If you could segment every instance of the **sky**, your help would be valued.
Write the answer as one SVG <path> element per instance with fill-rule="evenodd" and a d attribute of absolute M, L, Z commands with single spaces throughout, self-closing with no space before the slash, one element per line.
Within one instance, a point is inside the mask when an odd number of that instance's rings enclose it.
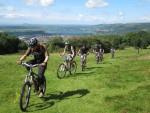
<path fill-rule="evenodd" d="M 12 24 L 73 24 L 77 25 L 80 24 L 89 25 L 102 24 L 123 23 L 129 23 L 146 22 L 150 22 L 150 0 L 0 0 L 0 25 L 7 24 L 7 25 Z"/>

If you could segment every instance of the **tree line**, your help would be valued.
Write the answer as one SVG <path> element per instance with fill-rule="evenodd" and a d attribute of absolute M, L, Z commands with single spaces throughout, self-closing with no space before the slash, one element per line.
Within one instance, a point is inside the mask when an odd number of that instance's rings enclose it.
<path fill-rule="evenodd" d="M 64 43 L 66 39 L 68 41 L 77 48 L 80 48 L 84 43 L 89 48 L 93 48 L 93 47 L 96 43 L 100 43 L 104 49 L 106 53 L 110 52 L 110 50 L 112 47 L 116 49 L 124 49 L 126 47 L 133 47 L 137 49 L 146 49 L 150 44 L 150 32 L 142 31 L 138 31 L 140 32 L 132 32 L 122 35 L 99 35 L 83 36 L 71 37 L 73 38 L 64 39 L 61 37 L 55 37 L 50 39 L 47 44 L 49 45 L 48 50 L 52 52 L 61 51 L 64 46 L 65 46 Z"/>
<path fill-rule="evenodd" d="M 70 38 L 54 37 L 49 39 L 46 43 L 47 47 L 48 45 L 48 50 L 51 52 L 58 52 L 62 51 L 65 45 L 65 41 L 68 41 L 74 46 L 78 49 L 79 48 L 84 44 L 86 44 L 86 45 L 89 49 L 94 47 L 93 46 L 97 43 L 100 43 L 104 49 L 106 53 L 110 52 L 110 48 L 120 49 L 124 49 L 126 47 L 131 46 L 137 49 L 138 51 L 141 47 L 141 49 L 146 49 L 149 45 L 150 47 L 150 32 L 142 31 L 138 31 L 140 32 L 132 32 L 122 35 L 98 35 L 80 36 L 75 36 Z M 0 54 L 6 54 L 18 52 L 19 50 L 23 50 L 27 49 L 27 44 L 21 40 L 14 36 L 6 33 L 0 33 Z"/>

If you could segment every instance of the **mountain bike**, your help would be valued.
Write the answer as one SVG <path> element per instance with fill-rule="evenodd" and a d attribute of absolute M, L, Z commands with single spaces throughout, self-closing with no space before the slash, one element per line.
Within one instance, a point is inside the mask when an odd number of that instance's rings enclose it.
<path fill-rule="evenodd" d="M 42 89 L 43 94 L 45 94 L 46 88 L 46 79 L 44 75 L 43 81 L 44 79 L 42 86 L 39 86 L 38 76 L 37 74 L 33 72 L 33 68 L 38 66 L 39 64 L 32 65 L 30 64 L 25 63 L 21 63 L 24 67 L 29 68 L 29 73 L 26 75 L 24 83 L 21 90 L 20 98 L 19 102 L 20 108 L 23 112 L 26 111 L 27 108 L 29 104 L 30 97 L 32 86 L 34 86 L 34 92 L 38 91 L 40 87 L 41 89 L 42 87 L 41 91 Z"/>
<path fill-rule="evenodd" d="M 57 76 L 60 79 L 64 78 L 66 75 L 67 72 L 69 72 L 70 75 L 75 74 L 76 73 L 77 65 L 75 61 L 71 60 L 71 61 L 67 61 L 65 57 L 65 61 L 63 63 L 59 64 L 58 69 L 57 69 Z M 70 63 L 70 66 L 66 64 Z M 66 56 L 65 56 L 66 57 Z"/>

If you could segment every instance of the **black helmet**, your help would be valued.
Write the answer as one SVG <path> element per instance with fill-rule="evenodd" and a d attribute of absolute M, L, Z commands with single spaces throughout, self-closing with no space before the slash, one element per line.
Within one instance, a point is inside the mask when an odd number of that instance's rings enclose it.
<path fill-rule="evenodd" d="M 28 45 L 30 46 L 28 47 L 34 47 L 38 44 L 38 40 L 35 38 L 31 38 Z"/>

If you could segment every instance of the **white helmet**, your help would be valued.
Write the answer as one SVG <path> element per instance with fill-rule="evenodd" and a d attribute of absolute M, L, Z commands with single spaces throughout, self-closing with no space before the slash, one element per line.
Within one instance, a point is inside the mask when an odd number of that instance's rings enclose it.
<path fill-rule="evenodd" d="M 28 47 L 34 47 L 38 44 L 38 40 L 35 38 L 31 38 L 28 45 L 30 46 Z"/>

